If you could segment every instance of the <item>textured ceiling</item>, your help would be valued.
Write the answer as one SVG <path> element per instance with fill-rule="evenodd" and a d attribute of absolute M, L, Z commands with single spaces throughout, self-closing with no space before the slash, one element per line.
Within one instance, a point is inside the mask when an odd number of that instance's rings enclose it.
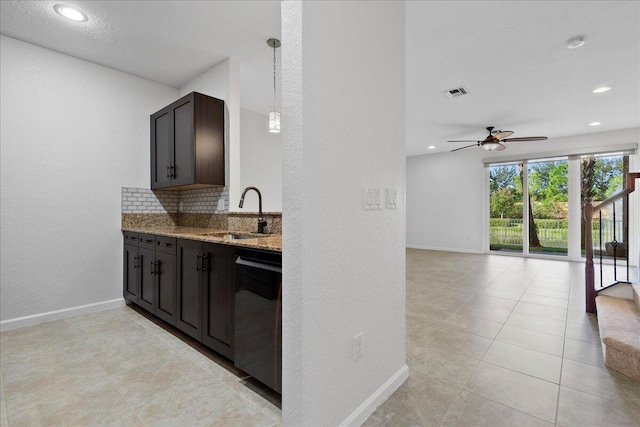
<path fill-rule="evenodd" d="M 447 151 L 467 144 L 445 142 L 452 139 L 485 139 L 487 126 L 514 131 L 513 137 L 535 136 L 542 135 L 550 138 L 599 132 L 640 126 L 640 1 L 454 1 L 430 2 L 407 2 L 407 111 L 407 155 L 413 155 L 430 152 Z M 468 95 L 449 99 L 441 92 L 462 85 L 470 91 Z M 579 49 L 569 50 L 565 42 L 575 35 L 585 35 L 586 44 Z M 612 91 L 598 95 L 592 93 L 592 89 L 604 85 L 612 87 Z M 602 122 L 601 126 L 588 126 L 593 121 Z M 427 150 L 428 145 L 435 145 L 437 149 Z"/>
<path fill-rule="evenodd" d="M 514 137 L 543 135 L 552 138 L 640 126 L 640 1 L 408 1 L 406 20 L 406 112 L 407 136 L 406 151 L 408 155 L 446 151 L 463 145 L 444 141 L 451 139 L 484 139 L 486 125 L 515 132 Z M 266 114 L 272 107 L 272 50 L 266 44 L 266 39 L 280 36 L 280 1 L 63 1 L 89 15 L 88 23 L 72 23 L 54 13 L 53 6 L 58 1 L 1 1 L 0 6 L 0 33 L 155 81 L 178 87 L 222 60 L 233 56 L 240 61 L 241 107 Z M 470 91 L 469 95 L 451 99 L 445 97 L 441 91 L 462 85 Z M 584 34 L 587 43 L 581 49 L 566 49 L 566 39 Z M 612 92 L 594 96 L 591 91 L 601 85 L 612 86 Z M 600 127 L 587 126 L 594 121 L 602 122 Z"/>
<path fill-rule="evenodd" d="M 4 1 L 0 2 L 0 33 L 9 36 L 79 58 L 178 88 L 214 65 L 232 56 L 240 61 L 241 80 L 246 88 L 257 88 L 242 92 L 243 107 L 267 114 L 273 99 L 273 51 L 266 44 L 267 38 L 280 37 L 280 1 L 15 1 Z M 59 3 L 74 7 L 88 15 L 89 19 L 86 23 L 71 22 L 54 12 L 53 6 Z"/>

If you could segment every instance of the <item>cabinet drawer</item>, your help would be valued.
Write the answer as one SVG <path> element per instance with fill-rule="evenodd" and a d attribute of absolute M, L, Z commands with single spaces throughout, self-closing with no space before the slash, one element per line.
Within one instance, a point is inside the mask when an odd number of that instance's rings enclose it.
<path fill-rule="evenodd" d="M 146 234 L 140 233 L 139 236 L 139 245 L 140 247 L 144 247 L 152 249 L 155 249 L 155 236 L 151 234 Z"/>
<path fill-rule="evenodd" d="M 139 238 L 137 232 L 132 232 L 126 231 L 122 234 L 124 234 L 124 240 L 125 244 L 133 244 L 138 245 Z"/>
<path fill-rule="evenodd" d="M 156 236 L 156 249 L 161 252 L 171 254 L 176 254 L 176 249 L 177 243 L 176 238 L 161 236 Z"/>

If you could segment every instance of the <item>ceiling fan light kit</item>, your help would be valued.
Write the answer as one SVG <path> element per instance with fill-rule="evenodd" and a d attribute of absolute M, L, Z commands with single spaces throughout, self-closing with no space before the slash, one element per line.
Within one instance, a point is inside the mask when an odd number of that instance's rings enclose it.
<path fill-rule="evenodd" d="M 486 142 L 488 143 L 481 144 L 481 147 L 487 151 L 501 151 L 505 149 L 507 147 L 505 147 L 501 144 L 498 142 Z"/>
<path fill-rule="evenodd" d="M 570 49 L 575 49 L 581 47 L 585 44 L 585 37 L 583 36 L 576 36 L 567 40 L 567 48 Z"/>
<path fill-rule="evenodd" d="M 510 131 L 496 130 L 495 131 L 493 125 L 486 128 L 489 134 L 485 139 L 480 141 L 468 140 L 452 140 L 447 142 L 476 142 L 473 144 L 458 148 L 450 151 L 457 151 L 468 148 L 478 146 L 487 151 L 502 151 L 506 149 L 505 142 L 513 142 L 536 141 L 546 140 L 547 136 L 525 137 L 507 138 L 515 132 Z"/>

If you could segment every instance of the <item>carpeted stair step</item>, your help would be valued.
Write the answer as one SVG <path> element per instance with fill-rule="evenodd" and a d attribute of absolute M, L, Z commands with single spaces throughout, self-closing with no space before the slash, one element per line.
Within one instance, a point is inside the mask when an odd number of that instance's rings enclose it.
<path fill-rule="evenodd" d="M 634 284 L 633 289 L 634 293 L 633 300 L 602 295 L 598 296 L 596 300 L 599 329 L 602 342 L 605 365 L 616 370 L 640 382 L 640 285 Z"/>

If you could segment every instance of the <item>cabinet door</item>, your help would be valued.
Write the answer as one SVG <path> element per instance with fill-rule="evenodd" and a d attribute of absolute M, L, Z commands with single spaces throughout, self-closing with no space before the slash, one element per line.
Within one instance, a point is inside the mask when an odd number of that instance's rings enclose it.
<path fill-rule="evenodd" d="M 151 189 L 167 187 L 171 186 L 172 178 L 174 171 L 171 167 L 173 166 L 172 149 L 172 109 L 166 108 L 151 116 Z"/>
<path fill-rule="evenodd" d="M 152 249 L 144 247 L 139 247 L 140 283 L 138 305 L 146 310 L 155 314 L 155 293 L 156 284 L 154 271 L 155 267 L 155 251 Z"/>
<path fill-rule="evenodd" d="M 177 186 L 193 184 L 195 179 L 194 174 L 194 147 L 195 143 L 194 138 L 194 101 L 193 94 L 181 99 L 172 105 L 173 125 L 173 149 L 172 153 L 173 157 L 174 174 L 172 184 L 173 186 Z"/>
<path fill-rule="evenodd" d="M 123 275 L 123 294 L 124 298 L 137 304 L 139 301 L 139 252 L 137 244 L 124 244 L 124 256 L 123 260 L 124 264 Z"/>
<path fill-rule="evenodd" d="M 179 239 L 177 251 L 177 311 L 176 326 L 181 330 L 199 341 L 202 341 L 202 247 L 202 243 L 195 241 Z"/>
<path fill-rule="evenodd" d="M 175 326 L 176 320 L 177 307 L 176 294 L 176 255 L 174 254 L 156 251 L 156 263 L 155 274 L 157 285 L 157 294 L 155 312 L 156 316 L 169 323 Z"/>
<path fill-rule="evenodd" d="M 204 252 L 206 256 L 205 264 L 206 269 L 203 282 L 204 289 L 203 294 L 204 298 L 203 311 L 203 343 L 214 350 L 230 359 L 233 359 L 234 314 L 235 296 L 235 250 L 233 246 L 210 244 L 204 244 Z"/>

